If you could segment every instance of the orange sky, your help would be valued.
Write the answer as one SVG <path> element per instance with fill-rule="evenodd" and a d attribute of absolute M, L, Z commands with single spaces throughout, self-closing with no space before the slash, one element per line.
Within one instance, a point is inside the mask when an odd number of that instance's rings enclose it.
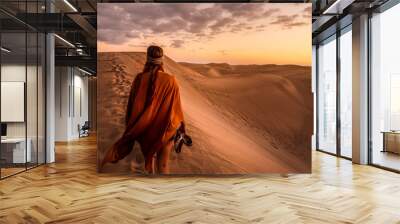
<path fill-rule="evenodd" d="M 220 8 L 220 4 L 168 4 L 166 16 L 160 15 L 158 10 L 163 10 L 166 4 L 129 4 L 129 11 L 128 4 L 110 4 L 99 4 L 98 27 L 99 25 L 98 51 L 102 52 L 119 51 L 136 51 L 145 52 L 148 45 L 155 44 L 162 46 L 166 55 L 179 62 L 207 63 L 252 64 L 288 64 L 311 65 L 311 4 L 281 4 L 271 3 L 245 4 L 251 6 L 238 6 L 234 4 L 224 4 Z M 136 9 L 144 14 L 135 19 L 138 14 L 132 14 Z M 115 26 L 113 21 L 125 21 L 119 26 Z M 136 25 L 128 20 L 136 21 L 141 20 Z M 174 5 L 178 8 L 174 16 Z M 198 14 L 191 13 L 195 10 L 199 10 Z"/>

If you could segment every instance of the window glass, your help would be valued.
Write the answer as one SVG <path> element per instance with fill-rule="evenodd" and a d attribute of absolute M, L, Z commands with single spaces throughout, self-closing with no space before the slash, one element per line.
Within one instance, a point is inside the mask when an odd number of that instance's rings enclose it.
<path fill-rule="evenodd" d="M 397 27 L 400 20 L 400 3 L 384 12 L 373 16 L 371 20 L 372 47 L 371 52 L 372 67 L 371 78 L 371 114 L 372 156 L 372 163 L 393 169 L 400 170 L 400 100 L 400 65 L 399 61 L 400 43 L 400 33 Z"/>
<path fill-rule="evenodd" d="M 328 40 L 320 45 L 318 49 L 318 119 L 318 149 L 332 153 L 336 153 L 336 42 L 335 35 Z"/>
<path fill-rule="evenodd" d="M 340 132 L 341 136 L 340 140 L 341 144 L 340 151 L 341 149 L 341 155 L 350 158 L 352 157 L 352 36 L 351 27 L 344 30 L 340 37 L 340 117 L 341 127 Z"/>
<path fill-rule="evenodd" d="M 2 137 L 1 142 L 1 175 L 4 177 L 26 170 L 26 162 L 30 162 L 31 157 L 30 142 L 26 140 L 26 119 L 25 115 L 26 83 L 27 68 L 26 63 L 26 32 L 8 32 L 1 34 L 1 87 L 1 104 L 0 108 L 1 112 Z"/>

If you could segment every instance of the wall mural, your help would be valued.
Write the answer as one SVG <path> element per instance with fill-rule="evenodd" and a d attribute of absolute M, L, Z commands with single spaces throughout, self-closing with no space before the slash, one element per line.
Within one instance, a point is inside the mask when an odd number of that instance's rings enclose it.
<path fill-rule="evenodd" d="M 313 105 L 311 89 L 311 4 L 235 3 L 217 3 L 209 4 L 187 3 L 100 3 L 98 8 L 98 167 L 100 172 L 132 172 L 136 174 L 235 174 L 258 173 L 311 173 L 311 139 L 313 124 Z"/>

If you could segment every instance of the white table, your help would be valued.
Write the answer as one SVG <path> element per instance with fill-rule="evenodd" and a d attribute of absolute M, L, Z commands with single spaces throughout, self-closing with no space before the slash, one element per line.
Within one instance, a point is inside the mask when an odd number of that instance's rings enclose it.
<path fill-rule="evenodd" d="M 12 150 L 12 163 L 20 163 L 31 162 L 31 156 L 32 158 L 31 149 L 32 142 L 30 138 L 27 138 L 25 142 L 25 138 L 4 138 L 6 139 L 1 139 L 1 143 L 2 151 L 11 150 Z M 28 143 L 25 152 L 25 146 L 26 142 Z"/>

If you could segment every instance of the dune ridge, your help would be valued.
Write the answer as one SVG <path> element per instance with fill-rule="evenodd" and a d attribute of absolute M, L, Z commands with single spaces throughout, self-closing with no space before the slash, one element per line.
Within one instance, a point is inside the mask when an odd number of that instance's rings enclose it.
<path fill-rule="evenodd" d="M 312 102 L 310 72 L 310 67 L 283 65 L 234 65 L 213 63 L 207 64 L 177 63 L 166 56 L 164 63 L 166 71 L 176 77 L 180 86 L 182 103 L 188 132 L 192 137 L 194 141 L 193 147 L 184 149 L 182 153 L 178 155 L 174 153 L 171 157 L 171 173 L 180 174 L 224 174 L 247 173 L 264 173 L 268 172 L 279 173 L 309 172 L 311 160 Z M 130 85 L 136 74 L 141 71 L 145 60 L 145 54 L 138 52 L 99 53 L 98 98 L 98 134 L 99 138 L 98 158 L 100 162 L 105 151 L 122 133 L 124 129 L 124 113 Z M 113 166 L 109 166 L 106 170 L 113 171 L 128 170 L 132 159 L 136 161 L 135 166 L 140 170 L 143 165 L 143 159 L 137 150 L 126 159 Z"/>

